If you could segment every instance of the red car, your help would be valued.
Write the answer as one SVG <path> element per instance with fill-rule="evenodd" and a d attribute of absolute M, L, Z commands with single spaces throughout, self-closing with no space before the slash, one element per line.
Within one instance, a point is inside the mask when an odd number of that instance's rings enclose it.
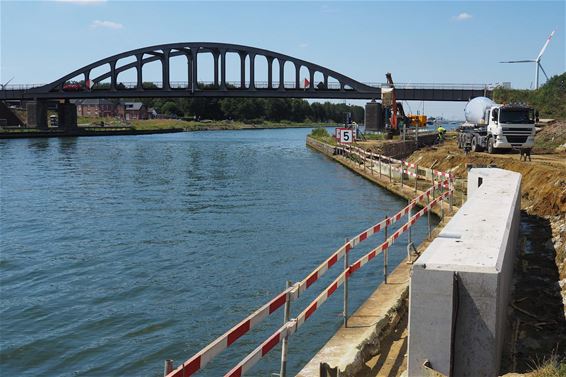
<path fill-rule="evenodd" d="M 63 85 L 63 90 L 66 91 L 81 91 L 83 88 L 81 84 L 77 83 L 67 83 Z"/>

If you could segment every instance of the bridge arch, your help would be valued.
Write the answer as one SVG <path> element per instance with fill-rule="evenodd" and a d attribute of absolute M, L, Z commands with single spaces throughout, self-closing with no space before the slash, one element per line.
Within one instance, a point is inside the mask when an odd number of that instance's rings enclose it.
<path fill-rule="evenodd" d="M 207 42 L 185 42 L 150 46 L 121 53 L 102 59 L 78 69 L 42 87 L 42 92 L 63 93 L 69 90 L 103 91 L 109 93 L 137 91 L 136 92 L 152 91 L 177 92 L 181 96 L 189 95 L 204 91 L 216 91 L 226 93 L 237 91 L 242 92 L 274 92 L 281 94 L 291 91 L 297 96 L 297 91 L 306 92 L 301 97 L 317 96 L 314 92 L 354 92 L 379 94 L 379 89 L 366 85 L 330 69 L 310 62 L 273 51 L 241 45 Z M 186 58 L 187 82 L 183 85 L 171 81 L 170 60 L 176 57 Z M 227 81 L 226 62 L 227 54 L 239 55 L 239 79 L 237 83 Z M 200 81 L 198 72 L 199 60 L 205 54 L 212 54 L 212 79 L 208 82 Z M 147 83 L 144 79 L 144 68 L 154 62 L 161 65 L 161 81 L 156 83 Z M 263 58 L 267 63 L 267 81 L 258 81 L 255 77 L 255 62 Z M 135 71 L 135 80 L 131 83 L 124 83 L 117 79 L 127 72 Z M 69 81 L 78 78 L 88 84 L 80 88 L 69 86 Z M 285 68 L 289 63 L 294 69 L 294 77 L 286 81 Z M 101 67 L 108 67 L 103 73 L 99 73 Z M 307 68 L 302 78 L 300 70 Z M 304 85 L 303 79 L 307 79 L 310 84 Z"/>

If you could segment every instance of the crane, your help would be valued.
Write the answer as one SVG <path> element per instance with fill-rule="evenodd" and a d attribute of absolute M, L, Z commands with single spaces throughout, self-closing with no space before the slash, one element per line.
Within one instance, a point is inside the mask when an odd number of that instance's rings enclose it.
<path fill-rule="evenodd" d="M 392 74 L 388 72 L 386 75 L 387 83 L 392 90 L 392 95 L 391 116 L 390 120 L 391 128 L 391 134 L 397 135 L 400 133 L 399 128 L 399 120 L 405 123 L 403 124 L 409 125 L 410 121 L 407 117 L 404 111 L 403 107 L 401 103 L 397 103 L 394 82 L 393 84 Z"/>

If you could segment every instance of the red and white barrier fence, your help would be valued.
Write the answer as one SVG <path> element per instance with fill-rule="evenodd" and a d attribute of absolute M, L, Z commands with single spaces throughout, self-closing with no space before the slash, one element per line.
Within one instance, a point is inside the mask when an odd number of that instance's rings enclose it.
<path fill-rule="evenodd" d="M 360 233 L 344 244 L 329 257 L 304 279 L 299 284 L 299 293 L 303 292 L 315 282 L 327 271 L 340 260 L 354 247 L 371 236 L 379 232 L 386 227 L 395 223 L 410 212 L 417 204 L 432 193 L 434 189 L 440 187 L 448 181 L 442 182 L 435 182 L 435 185 L 416 197 L 405 207 L 392 216 L 385 219 Z"/>
<path fill-rule="evenodd" d="M 280 328 L 224 376 L 227 377 L 239 377 L 253 366 L 281 341 L 286 337 L 293 335 L 332 294 L 347 280 L 358 270 L 378 255 L 392 246 L 402 233 L 407 232 L 410 227 L 415 224 L 417 220 L 429 211 L 439 202 L 449 196 L 450 192 L 446 192 L 433 200 L 408 220 L 408 222 L 395 232 L 384 242 L 360 258 L 345 270 L 320 294 L 298 315 L 296 319 L 292 319 Z"/>
<path fill-rule="evenodd" d="M 166 376 L 171 377 L 189 377 L 201 369 L 216 356 L 231 345 L 238 339 L 252 329 L 264 319 L 273 313 L 289 301 L 297 298 L 298 292 L 296 285 L 285 290 L 273 299 L 261 307 L 238 324 L 215 340 Z"/>
<path fill-rule="evenodd" d="M 449 178 L 443 181 L 434 181 L 431 187 L 413 199 L 409 204 L 394 215 L 376 224 L 355 236 L 344 244 L 304 279 L 283 291 L 270 301 L 251 314 L 245 319 L 215 340 L 192 357 L 167 374 L 167 377 L 189 377 L 200 370 L 215 357 L 262 321 L 287 303 L 295 300 L 353 248 L 373 235 L 393 224 L 409 213 L 420 202 L 440 187 L 449 189 L 426 205 L 405 224 L 383 243 L 360 259 L 346 270 L 297 317 L 293 326 L 286 325 L 282 327 L 230 372 L 227 376 L 239 376 L 260 359 L 285 337 L 295 332 L 310 315 L 354 272 L 372 259 L 378 254 L 387 250 L 398 237 L 409 229 L 422 214 L 426 212 L 444 198 L 448 197 L 453 192 L 450 183 L 453 176 L 449 173 L 432 170 L 437 176 Z M 350 150 L 362 151 L 366 155 L 370 153 L 372 157 L 378 156 L 391 162 L 399 163 L 400 167 L 395 169 L 417 177 L 416 173 L 403 169 L 403 164 L 412 168 L 414 164 L 371 153 L 356 147 L 348 146 Z"/>
<path fill-rule="evenodd" d="M 390 163 L 394 163 L 406 166 L 413 169 L 417 169 L 417 165 L 404 160 L 398 160 L 391 157 L 373 153 L 354 146 L 348 146 L 346 147 L 340 143 L 338 148 L 339 148 L 350 153 L 356 154 L 360 157 L 364 158 L 369 158 L 373 159 L 377 158 L 380 160 L 386 160 Z M 445 172 L 431 169 L 433 176 L 448 178 L 451 182 L 454 178 L 454 174 L 450 172 Z M 406 170 L 399 168 L 393 167 L 394 170 L 400 171 L 414 177 L 417 177 L 417 173 Z"/>

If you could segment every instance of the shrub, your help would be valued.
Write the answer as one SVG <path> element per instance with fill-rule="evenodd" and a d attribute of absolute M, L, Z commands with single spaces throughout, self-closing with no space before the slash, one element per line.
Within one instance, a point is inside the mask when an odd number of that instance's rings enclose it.
<path fill-rule="evenodd" d="M 329 137 L 331 136 L 325 128 L 321 127 L 316 127 L 311 131 L 310 136 L 314 137 L 315 138 L 324 138 Z"/>

